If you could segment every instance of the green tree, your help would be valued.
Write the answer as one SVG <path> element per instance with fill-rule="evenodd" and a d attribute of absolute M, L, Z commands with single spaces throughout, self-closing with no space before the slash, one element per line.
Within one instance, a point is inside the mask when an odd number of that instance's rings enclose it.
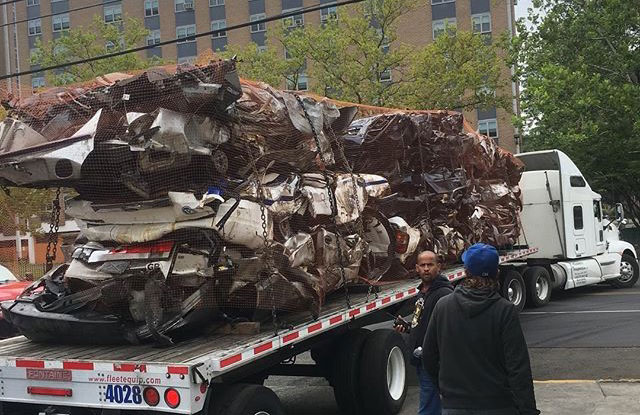
<path fill-rule="evenodd" d="M 28 231 L 35 232 L 40 224 L 39 218 L 43 215 L 47 207 L 51 206 L 52 201 L 55 197 L 55 190 L 51 190 L 20 188 L 0 189 L 0 229 L 10 228 L 14 228 L 16 216 L 20 217 L 18 228 L 24 232 Z M 49 217 L 44 219 L 49 222 Z"/>
<path fill-rule="evenodd" d="M 500 41 L 489 43 L 484 36 L 468 32 L 447 30 L 435 39 L 436 40 L 411 56 L 407 78 L 411 81 L 407 86 L 404 103 L 411 108 L 431 109 L 430 108 L 470 110 L 477 107 L 500 107 L 510 111 L 512 98 L 509 79 L 501 75 L 501 69 L 506 62 L 500 55 L 503 51 Z"/>
<path fill-rule="evenodd" d="M 124 50 L 143 45 L 146 41 L 149 32 L 139 19 L 129 18 L 113 23 L 105 23 L 101 16 L 96 15 L 89 25 L 68 30 L 60 37 L 51 41 L 43 42 L 38 38 L 35 45 L 35 51 L 31 59 L 32 65 L 51 66 L 94 57 Z M 123 55 L 72 66 L 66 67 L 63 73 L 46 73 L 48 84 L 57 85 L 62 85 L 90 79 L 104 74 L 121 71 L 128 71 L 147 67 L 159 62 L 158 58 L 146 59 L 135 53 L 131 53 Z"/>
<path fill-rule="evenodd" d="M 640 6 L 637 1 L 609 0 L 536 0 L 528 18 L 534 29 L 527 31 L 524 21 L 519 23 L 521 36 L 513 42 L 513 56 L 519 63 L 518 73 L 523 86 L 522 105 L 526 118 L 522 120 L 527 132 L 527 149 L 559 148 L 569 154 L 581 168 L 595 189 L 603 193 L 613 201 L 622 201 L 636 224 L 640 225 L 640 120 Z"/>
<path fill-rule="evenodd" d="M 488 43 L 483 36 L 452 31 L 438 37 L 436 41 L 423 47 L 405 44 L 398 38 L 398 27 L 403 24 L 403 18 L 417 8 L 427 6 L 426 0 L 368 0 L 362 3 L 339 8 L 335 18 L 330 18 L 322 25 L 307 25 L 302 28 L 289 28 L 276 24 L 269 28 L 267 51 L 260 54 L 254 48 L 239 50 L 233 47 L 229 55 L 236 54 L 244 60 L 239 64 L 240 73 L 255 79 L 277 81 L 278 86 L 284 77 L 289 84 L 296 85 L 296 78 L 301 72 L 308 76 L 311 91 L 332 98 L 359 103 L 386 106 L 405 106 L 417 108 L 467 109 L 477 106 L 510 108 L 509 97 L 500 92 L 509 80 L 499 73 L 504 61 L 500 42 Z M 287 60 L 280 54 L 283 49 L 287 51 Z"/>

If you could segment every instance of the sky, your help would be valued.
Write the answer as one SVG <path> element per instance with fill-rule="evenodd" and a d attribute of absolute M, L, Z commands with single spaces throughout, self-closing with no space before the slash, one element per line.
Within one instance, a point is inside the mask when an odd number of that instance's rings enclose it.
<path fill-rule="evenodd" d="M 516 19 L 527 16 L 527 9 L 532 6 L 532 0 L 518 0 L 516 5 L 515 8 L 515 13 Z"/>

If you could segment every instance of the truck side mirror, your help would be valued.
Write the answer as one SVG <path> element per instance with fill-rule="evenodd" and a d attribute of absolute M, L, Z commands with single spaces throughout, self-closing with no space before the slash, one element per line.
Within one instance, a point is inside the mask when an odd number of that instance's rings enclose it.
<path fill-rule="evenodd" d="M 624 211 L 623 207 L 621 203 L 616 203 L 616 220 L 621 221 L 625 220 L 624 219 Z"/>

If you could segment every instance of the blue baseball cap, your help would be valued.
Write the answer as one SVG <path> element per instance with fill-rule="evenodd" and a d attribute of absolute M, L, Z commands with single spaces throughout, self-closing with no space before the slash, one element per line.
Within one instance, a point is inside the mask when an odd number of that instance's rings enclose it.
<path fill-rule="evenodd" d="M 494 278 L 498 273 L 499 255 L 495 247 L 487 244 L 477 243 L 468 248 L 462 255 L 462 260 L 466 269 L 470 272 L 472 276 L 487 277 Z"/>

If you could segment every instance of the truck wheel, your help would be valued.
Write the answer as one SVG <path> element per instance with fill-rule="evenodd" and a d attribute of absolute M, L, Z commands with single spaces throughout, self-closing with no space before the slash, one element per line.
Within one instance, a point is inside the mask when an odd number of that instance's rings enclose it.
<path fill-rule="evenodd" d="M 361 360 L 360 381 L 363 405 L 366 413 L 371 414 L 393 415 L 400 412 L 406 397 L 406 374 L 405 353 L 406 345 L 400 334 L 391 329 L 382 329 L 372 332 L 367 338 L 363 348 Z"/>
<path fill-rule="evenodd" d="M 637 259 L 630 254 L 624 253 L 621 260 L 621 267 L 620 272 L 621 276 L 611 281 L 611 285 L 617 288 L 630 288 L 634 286 L 638 280 L 639 276 L 639 267 Z"/>
<path fill-rule="evenodd" d="M 276 394 L 270 389 L 261 385 L 243 384 L 235 384 L 228 387 L 223 387 L 215 393 L 212 402 L 212 407 L 208 414 L 209 415 L 285 415 L 280 401 Z"/>
<path fill-rule="evenodd" d="M 363 414 L 362 401 L 359 380 L 361 353 L 366 340 L 372 331 L 365 329 L 357 329 L 348 333 L 339 340 L 340 344 L 337 350 L 337 354 L 333 362 L 331 373 L 331 383 L 333 387 L 335 400 L 342 414 L 347 415 L 358 415 Z"/>
<path fill-rule="evenodd" d="M 526 299 L 526 290 L 523 278 L 522 277 L 519 272 L 514 269 L 509 269 L 504 272 L 502 280 L 501 291 L 502 296 L 515 305 L 517 310 L 520 312 L 524 307 Z"/>
<path fill-rule="evenodd" d="M 540 307 L 547 304 L 550 300 L 551 296 L 551 279 L 548 270 L 541 266 L 533 266 L 526 269 L 523 276 L 526 285 L 527 299 L 527 304 L 534 307 Z"/>

